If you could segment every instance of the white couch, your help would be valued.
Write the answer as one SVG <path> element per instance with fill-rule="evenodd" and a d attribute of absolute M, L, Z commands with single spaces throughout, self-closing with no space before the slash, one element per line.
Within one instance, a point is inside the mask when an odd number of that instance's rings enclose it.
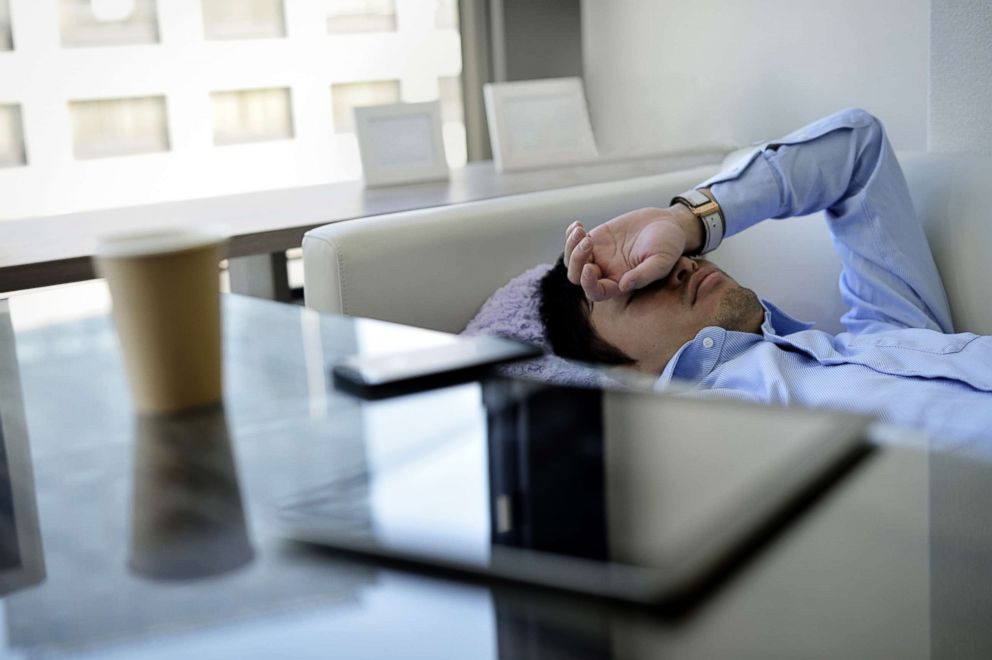
<path fill-rule="evenodd" d="M 535 263 L 553 261 L 562 249 L 564 228 L 578 218 L 589 228 L 627 210 L 647 206 L 666 206 L 672 196 L 708 178 L 718 168 L 704 167 L 668 174 L 512 196 L 458 205 L 392 214 L 327 225 L 308 232 L 303 241 L 306 305 L 318 310 L 368 317 L 450 332 L 460 332 L 492 291 Z M 948 294 L 957 330 L 992 335 L 992 272 L 988 254 L 992 246 L 992 215 L 984 198 L 992 191 L 992 157 L 910 153 L 900 155 L 918 213 L 923 221 Z M 711 257 L 740 281 L 799 318 L 812 321 L 825 330 L 836 332 L 843 309 L 837 289 L 838 263 L 822 218 L 811 217 L 778 222 L 766 222 L 725 242 Z"/>

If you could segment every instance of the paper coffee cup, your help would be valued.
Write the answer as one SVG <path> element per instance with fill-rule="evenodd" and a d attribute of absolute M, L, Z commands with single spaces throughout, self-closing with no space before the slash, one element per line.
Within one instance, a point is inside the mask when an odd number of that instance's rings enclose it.
<path fill-rule="evenodd" d="M 145 231 L 107 236 L 100 239 L 94 257 L 97 274 L 107 280 L 113 303 L 113 317 L 120 339 L 128 380 L 138 412 L 149 414 L 168 413 L 214 404 L 222 398 L 221 329 L 218 267 L 227 239 L 221 231 L 191 230 Z"/>

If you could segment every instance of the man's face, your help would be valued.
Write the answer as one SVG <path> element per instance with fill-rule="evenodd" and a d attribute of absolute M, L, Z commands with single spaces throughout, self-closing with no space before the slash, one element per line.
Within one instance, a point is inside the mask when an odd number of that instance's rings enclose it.
<path fill-rule="evenodd" d="M 739 285 L 735 280 L 707 260 L 682 257 L 667 277 L 642 289 L 601 302 L 588 302 L 590 323 L 599 336 L 637 361 L 637 369 L 658 375 L 677 350 L 705 327 L 716 326 L 731 330 L 759 332 L 764 312 L 754 292 Z"/>

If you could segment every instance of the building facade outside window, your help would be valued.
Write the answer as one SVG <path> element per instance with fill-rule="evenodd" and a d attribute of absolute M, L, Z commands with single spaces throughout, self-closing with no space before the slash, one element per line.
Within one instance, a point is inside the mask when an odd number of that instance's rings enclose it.
<path fill-rule="evenodd" d="M 331 86 L 331 94 L 334 130 L 338 133 L 355 133 L 355 126 L 353 110 L 357 107 L 399 103 L 401 95 L 400 81 L 396 80 L 383 81 L 348 83 L 335 84 Z"/>
<path fill-rule="evenodd" d="M 61 43 L 64 47 L 99 47 L 159 43 L 159 32 L 156 0 L 59 0 L 58 6 Z"/>
<path fill-rule="evenodd" d="M 24 146 L 20 107 L 16 105 L 0 105 L 0 167 L 13 167 L 25 165 L 27 161 Z"/>
<path fill-rule="evenodd" d="M 10 17 L 9 0 L 0 0 L 0 51 L 8 51 L 13 49 L 13 43 Z"/>
<path fill-rule="evenodd" d="M 205 38 L 209 40 L 279 38 L 286 37 L 285 21 L 282 0 L 201 0 L 204 31 Z"/>
<path fill-rule="evenodd" d="M 214 144 L 221 145 L 285 139 L 291 139 L 294 135 L 292 117 L 290 90 L 286 88 L 216 92 L 211 94 L 213 114 L 213 126 Z"/>
<path fill-rule="evenodd" d="M 397 31 L 396 4 L 395 0 L 327 0 L 328 13 L 326 26 L 328 34 L 367 33 Z"/>
<path fill-rule="evenodd" d="M 166 102 L 165 96 L 152 97 L 69 101 L 73 135 L 73 154 L 77 160 L 169 151 Z"/>
<path fill-rule="evenodd" d="M 0 0 L 0 72 L 4 79 L 0 109 L 0 221 L 358 179 L 362 171 L 350 112 L 356 105 L 442 100 L 446 153 L 453 168 L 465 164 L 465 132 L 460 103 L 461 47 L 455 0 L 184 0 Z"/>

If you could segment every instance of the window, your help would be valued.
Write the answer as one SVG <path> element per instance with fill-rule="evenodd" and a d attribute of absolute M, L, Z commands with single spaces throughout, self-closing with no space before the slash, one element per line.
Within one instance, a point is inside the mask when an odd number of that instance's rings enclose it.
<path fill-rule="evenodd" d="M 158 43 L 159 33 L 155 0 L 59 0 L 59 11 L 61 42 L 65 47 L 95 47 Z"/>
<path fill-rule="evenodd" d="M 442 77 L 438 79 L 439 93 L 439 97 L 441 104 L 442 121 L 447 122 L 464 122 L 464 113 L 462 95 L 461 79 L 458 75 L 453 77 Z"/>
<path fill-rule="evenodd" d="M 11 27 L 9 4 L 9 0 L 0 0 L 0 51 L 13 50 L 13 37 Z"/>
<path fill-rule="evenodd" d="M 286 88 L 216 92 L 212 94 L 214 144 L 221 145 L 293 138 L 293 130 L 290 89 Z"/>
<path fill-rule="evenodd" d="M 74 156 L 78 159 L 85 159 L 168 151 L 169 142 L 166 118 L 166 105 L 165 96 L 152 97 L 71 101 L 69 105 L 72 121 L 74 144 Z"/>
<path fill-rule="evenodd" d="M 338 133 L 351 133 L 355 131 L 353 108 L 358 107 L 398 103 L 400 99 L 400 84 L 398 80 L 334 84 L 331 88 L 334 130 Z"/>
<path fill-rule="evenodd" d="M 0 171 L 0 235 L 2 221 L 327 183 L 360 178 L 361 168 L 352 115 L 353 106 L 443 99 L 445 142 L 450 165 L 459 166 L 458 151 L 464 152 L 464 130 L 458 107 L 461 48 L 459 32 L 437 26 L 443 2 L 428 0 L 364 3 L 309 0 L 0 0 L 0 35 L 3 31 L 9 7 L 16 52 L 0 52 L 3 76 L 0 103 L 18 107 L 2 111 L 3 164 Z M 328 18 L 350 15 L 379 17 L 361 29 L 389 30 L 327 35 Z M 453 0 L 444 11 L 455 11 Z"/>
<path fill-rule="evenodd" d="M 331 0 L 328 4 L 327 29 L 328 34 L 364 33 L 396 31 L 397 27 L 395 0 Z"/>
<path fill-rule="evenodd" d="M 437 0 L 435 11 L 435 26 L 439 29 L 459 30 L 459 24 L 457 6 L 457 0 Z"/>
<path fill-rule="evenodd" d="M 16 105 L 0 105 L 0 167 L 6 167 L 17 166 L 26 164 L 26 157 L 23 138 L 20 107 Z"/>
<path fill-rule="evenodd" d="M 211 40 L 275 38 L 286 37 L 286 32 L 282 0 L 202 0 L 202 8 L 205 39 Z"/>
<path fill-rule="evenodd" d="M 467 163 L 467 151 L 461 79 L 460 75 L 438 78 L 438 87 L 442 118 L 445 149 L 447 161 L 450 167 L 461 167 Z"/>

